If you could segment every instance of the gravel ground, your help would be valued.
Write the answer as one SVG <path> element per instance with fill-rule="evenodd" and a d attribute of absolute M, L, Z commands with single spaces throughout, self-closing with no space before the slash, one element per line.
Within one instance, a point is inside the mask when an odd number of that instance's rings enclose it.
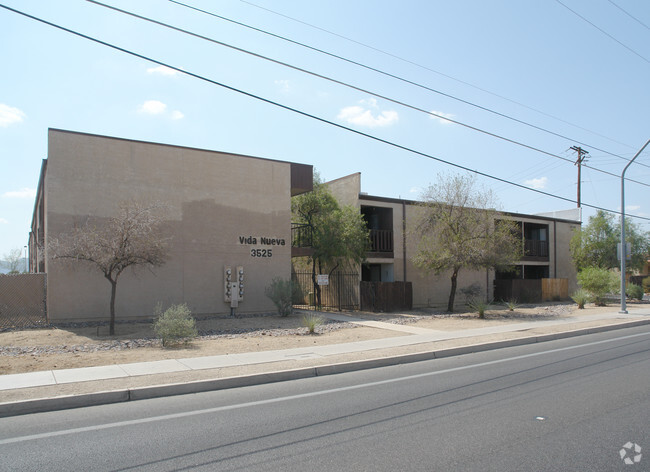
<path fill-rule="evenodd" d="M 10 346 L 0 346 L 0 356 L 45 355 L 52 354 L 97 352 L 108 351 L 117 351 L 149 347 L 161 347 L 161 339 L 152 337 L 123 340 L 114 340 L 96 343 L 87 343 L 75 345 Z M 262 336 L 279 337 L 304 335 L 309 333 L 306 327 L 285 329 L 281 328 L 265 328 L 257 330 L 241 329 L 230 329 L 220 330 L 216 329 L 200 330 L 196 341 L 258 337 Z M 356 328 L 357 326 L 348 322 L 327 321 L 315 329 L 318 334 L 323 334 L 342 329 Z M 67 323 L 63 326 L 59 325 L 50 328 L 59 329 L 66 329 L 85 328 L 105 325 L 103 324 L 75 323 Z"/>
<path fill-rule="evenodd" d="M 117 337 L 100 336 L 100 330 L 108 331 L 108 322 L 78 323 L 66 323 L 35 330 L 11 331 L 23 334 L 22 339 L 6 339 L 12 332 L 0 333 L 0 357 L 43 356 L 54 354 L 112 352 L 151 347 L 160 348 L 162 343 L 153 333 L 151 322 L 117 320 L 116 325 Z M 244 338 L 284 338 L 308 335 L 308 330 L 300 324 L 305 311 L 298 311 L 290 317 L 281 318 L 274 314 L 202 317 L 197 319 L 199 336 L 196 341 L 218 340 Z M 518 305 L 513 312 L 502 306 L 495 306 L 490 309 L 486 317 L 489 322 L 530 321 L 575 316 L 578 311 L 573 303 L 559 303 L 544 305 Z M 475 322 L 479 321 L 476 313 L 447 313 L 431 309 L 420 309 L 405 313 L 384 313 L 356 312 L 350 313 L 353 317 L 398 325 L 413 324 L 420 322 L 470 321 Z M 42 337 L 47 330 L 71 331 L 84 334 L 73 338 L 84 342 L 64 344 L 31 343 L 37 334 Z M 359 326 L 348 322 L 327 320 L 315 329 L 317 334 L 327 334 L 343 329 L 357 328 Z M 120 337 L 121 331 L 126 331 Z"/>

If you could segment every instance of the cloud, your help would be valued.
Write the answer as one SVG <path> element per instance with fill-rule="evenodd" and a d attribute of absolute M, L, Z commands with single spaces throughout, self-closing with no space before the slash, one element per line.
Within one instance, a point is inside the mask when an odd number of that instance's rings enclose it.
<path fill-rule="evenodd" d="M 524 185 L 525 185 L 534 189 L 541 189 L 545 188 L 548 182 L 548 178 L 546 177 L 540 177 L 542 178 L 533 179 L 524 181 Z"/>
<path fill-rule="evenodd" d="M 9 106 L 5 104 L 0 103 L 0 127 L 7 127 L 12 124 L 22 122 L 26 115 L 24 112 L 17 108 Z"/>
<path fill-rule="evenodd" d="M 6 198 L 20 198 L 31 199 L 35 198 L 36 194 L 36 189 L 24 188 L 17 191 L 11 191 L 5 192 L 2 196 Z"/>
<path fill-rule="evenodd" d="M 185 115 L 181 111 L 177 110 L 172 111 L 168 112 L 166 104 L 160 101 L 156 100 L 149 100 L 146 101 L 138 107 L 138 112 L 140 113 L 152 115 L 161 115 L 173 120 L 179 120 L 183 119 Z"/>
<path fill-rule="evenodd" d="M 371 98 L 361 100 L 358 102 L 362 105 L 369 106 L 367 107 L 378 109 L 378 103 L 376 98 L 372 97 L 369 97 Z"/>
<path fill-rule="evenodd" d="M 361 100 L 358 105 L 351 106 L 343 108 L 338 114 L 337 118 L 351 124 L 373 128 L 390 126 L 396 123 L 399 119 L 397 111 L 388 110 L 380 111 L 376 99 L 372 98 L 367 100 Z M 378 112 L 373 114 L 373 109 Z"/>
<path fill-rule="evenodd" d="M 173 76 L 178 74 L 179 72 L 178 71 L 165 66 L 159 65 L 160 66 L 149 68 L 147 69 L 147 73 L 154 74 L 159 74 L 167 76 Z"/>
<path fill-rule="evenodd" d="M 430 118 L 439 122 L 442 124 L 448 125 L 453 123 L 448 120 L 454 118 L 454 115 L 449 113 L 445 113 L 440 111 L 435 110 L 431 110 L 430 113 L 431 113 Z M 437 116 L 432 116 L 434 115 L 439 115 Z"/>
<path fill-rule="evenodd" d="M 626 211 L 635 211 L 641 209 L 641 206 L 639 205 L 630 205 L 625 207 L 626 209 Z"/>
<path fill-rule="evenodd" d="M 147 100 L 138 108 L 139 112 L 149 114 L 155 115 L 164 113 L 167 107 L 167 105 L 157 100 Z"/>
<path fill-rule="evenodd" d="M 0 224 L 9 224 L 9 221 L 4 218 L 0 218 Z"/>

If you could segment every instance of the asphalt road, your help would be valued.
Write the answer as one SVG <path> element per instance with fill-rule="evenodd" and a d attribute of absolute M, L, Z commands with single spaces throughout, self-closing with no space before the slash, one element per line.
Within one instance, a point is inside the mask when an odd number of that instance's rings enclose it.
<path fill-rule="evenodd" d="M 253 387 L 0 419 L 0 471 L 110 471 L 227 470 L 256 471 L 522 471 L 545 470 L 631 471 L 650 470 L 650 326 L 640 327 L 412 364 Z"/>

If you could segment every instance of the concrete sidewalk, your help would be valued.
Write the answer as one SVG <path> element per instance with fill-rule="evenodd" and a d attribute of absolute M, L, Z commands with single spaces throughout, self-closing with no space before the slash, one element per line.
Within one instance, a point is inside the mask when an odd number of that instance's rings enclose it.
<path fill-rule="evenodd" d="M 537 342 L 643 324 L 650 324 L 650 309 L 631 309 L 627 315 L 615 311 L 593 315 L 540 321 L 520 322 L 482 328 L 453 331 L 440 331 L 413 326 L 365 320 L 344 315 L 322 313 L 328 318 L 376 328 L 404 332 L 403 336 L 293 349 L 244 353 L 81 368 L 44 371 L 0 376 L 0 400 L 6 391 L 115 379 L 128 379 L 136 377 L 171 374 L 257 365 L 256 374 L 180 383 L 160 384 L 101 392 L 0 403 L 0 417 L 42 411 L 210 390 L 375 367 Z M 457 340 L 454 348 L 443 348 L 441 341 Z M 277 366 L 286 366 L 288 361 L 297 368 L 277 370 Z"/>

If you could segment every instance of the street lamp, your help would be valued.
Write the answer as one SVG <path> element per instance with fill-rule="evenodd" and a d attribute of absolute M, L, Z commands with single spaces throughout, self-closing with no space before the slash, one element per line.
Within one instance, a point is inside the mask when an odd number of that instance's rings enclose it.
<path fill-rule="evenodd" d="M 626 306 L 626 282 L 625 278 L 626 266 L 626 259 L 627 255 L 626 252 L 625 229 L 625 206 L 624 183 L 624 176 L 627 169 L 632 163 L 643 151 L 650 143 L 649 139 L 645 144 L 628 163 L 623 170 L 621 177 L 621 243 L 620 241 L 621 248 L 620 252 L 621 258 L 621 281 L 620 285 L 621 297 L 621 307 L 619 313 L 626 314 L 628 313 Z"/>
<path fill-rule="evenodd" d="M 27 259 L 27 250 L 28 246 L 26 244 L 24 247 L 25 251 L 24 262 L 24 272 L 28 272 Z"/>

